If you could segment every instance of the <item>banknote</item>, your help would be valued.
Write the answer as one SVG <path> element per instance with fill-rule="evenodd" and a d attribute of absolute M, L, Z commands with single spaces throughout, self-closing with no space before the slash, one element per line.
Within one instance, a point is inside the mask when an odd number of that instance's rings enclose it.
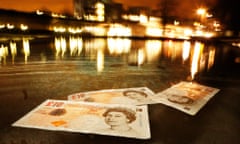
<path fill-rule="evenodd" d="M 155 100 L 155 101 L 159 101 L 158 102 L 169 106 L 175 108 L 184 112 L 191 115 L 195 115 L 218 91 L 219 93 L 219 89 L 199 84 L 200 83 L 188 82 L 182 81 L 170 87 L 165 90 L 158 93 L 156 93 Z"/>
<path fill-rule="evenodd" d="M 101 103 L 112 104 L 122 104 L 137 105 L 150 104 L 157 103 L 157 102 L 153 100 L 154 92 L 148 88 L 146 87 L 138 87 L 134 88 L 130 88 L 116 89 L 111 89 L 92 91 L 76 93 L 72 94 L 68 96 L 68 100 L 77 101 L 97 102 Z"/>
<path fill-rule="evenodd" d="M 150 130 L 148 113 L 148 109 L 147 105 L 138 106 L 132 105 L 110 104 L 83 102 L 76 101 L 58 100 L 48 99 L 34 109 L 18 120 L 11 125 L 15 127 L 33 128 L 56 131 L 78 132 L 79 133 L 104 135 L 126 137 L 130 138 L 143 139 L 149 139 L 151 136 Z"/>

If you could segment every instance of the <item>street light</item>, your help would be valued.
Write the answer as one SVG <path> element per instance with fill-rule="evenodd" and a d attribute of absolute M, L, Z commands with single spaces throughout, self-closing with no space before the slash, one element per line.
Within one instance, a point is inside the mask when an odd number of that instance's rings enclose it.
<path fill-rule="evenodd" d="M 207 12 L 206 11 L 204 8 L 201 8 L 197 9 L 197 14 L 202 15 L 203 15 Z"/>
<path fill-rule="evenodd" d="M 202 22 L 204 17 L 206 13 L 206 9 L 202 8 L 198 8 L 200 9 L 197 9 L 197 14 L 200 15 L 200 22 Z"/>

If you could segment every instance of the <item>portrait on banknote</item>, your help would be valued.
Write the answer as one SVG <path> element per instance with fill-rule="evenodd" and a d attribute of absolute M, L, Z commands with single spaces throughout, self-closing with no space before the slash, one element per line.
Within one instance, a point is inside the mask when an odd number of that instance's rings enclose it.
<path fill-rule="evenodd" d="M 155 99 L 157 101 L 160 103 L 164 104 L 182 111 L 188 113 L 186 114 L 195 115 L 209 100 L 209 99 L 213 97 L 219 90 L 219 89 L 203 85 L 197 83 L 189 82 L 179 82 L 179 83 L 172 86 L 171 87 L 156 94 Z"/>

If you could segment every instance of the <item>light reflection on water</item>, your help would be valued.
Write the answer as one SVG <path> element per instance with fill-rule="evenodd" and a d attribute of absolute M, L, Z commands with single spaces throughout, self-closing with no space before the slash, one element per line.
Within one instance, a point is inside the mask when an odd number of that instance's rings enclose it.
<path fill-rule="evenodd" d="M 56 37 L 43 40 L 39 39 L 30 40 L 24 37 L 21 41 L 13 41 L 0 45 L 0 58 L 2 65 L 9 65 L 24 62 L 24 63 L 31 62 L 65 61 L 83 59 L 91 61 L 95 63 L 95 68 L 97 72 L 102 72 L 105 68 L 105 63 L 109 61 L 109 58 L 119 58 L 128 65 L 140 67 L 146 64 L 158 63 L 163 60 L 170 63 L 181 64 L 185 64 L 189 66 L 189 72 L 192 79 L 198 72 L 211 69 L 215 62 L 216 52 L 216 47 L 213 45 L 207 45 L 201 42 L 195 41 L 179 41 L 167 40 L 163 41 L 159 40 L 134 40 L 119 38 L 113 38 L 105 39 L 101 38 L 85 39 L 81 37 L 71 36 L 56 36 Z"/>

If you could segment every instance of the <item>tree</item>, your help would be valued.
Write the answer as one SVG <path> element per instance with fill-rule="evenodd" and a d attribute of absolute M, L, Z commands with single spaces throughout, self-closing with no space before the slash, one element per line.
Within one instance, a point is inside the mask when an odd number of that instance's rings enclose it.
<path fill-rule="evenodd" d="M 227 0 L 229 1 L 223 0 L 218 0 L 218 3 L 213 7 L 212 11 L 214 14 L 225 27 L 225 29 L 233 31 L 235 35 L 238 35 L 238 33 L 240 30 L 240 8 L 239 10 L 240 1 L 232 0 Z"/>

